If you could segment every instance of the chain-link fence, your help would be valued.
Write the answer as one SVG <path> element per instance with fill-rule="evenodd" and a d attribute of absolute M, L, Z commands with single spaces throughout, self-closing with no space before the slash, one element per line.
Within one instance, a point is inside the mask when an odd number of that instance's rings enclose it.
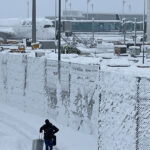
<path fill-rule="evenodd" d="M 138 97 L 137 95 L 138 99 L 137 101 L 138 105 L 137 111 L 138 113 L 137 120 L 137 138 L 138 136 L 137 143 L 137 149 L 135 150 L 150 150 L 150 79 L 142 78 L 138 78 L 138 82 L 137 86 L 138 92 L 137 90 Z"/>
<path fill-rule="evenodd" d="M 138 77 L 132 77 L 126 76 L 122 74 L 113 73 L 101 72 L 101 76 L 100 80 L 101 88 L 100 92 L 98 126 L 99 127 L 98 132 L 98 150 L 150 150 L 150 79 Z"/>

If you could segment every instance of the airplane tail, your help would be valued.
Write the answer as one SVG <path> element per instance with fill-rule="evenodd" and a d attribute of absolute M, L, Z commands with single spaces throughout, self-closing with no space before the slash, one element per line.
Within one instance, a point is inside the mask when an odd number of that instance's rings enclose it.
<path fill-rule="evenodd" d="M 117 13 L 116 16 L 116 20 L 120 20 L 120 17 Z"/>

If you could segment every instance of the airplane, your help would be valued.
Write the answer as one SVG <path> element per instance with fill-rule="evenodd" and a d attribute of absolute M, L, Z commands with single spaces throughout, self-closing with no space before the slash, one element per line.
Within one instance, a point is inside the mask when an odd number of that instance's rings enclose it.
<path fill-rule="evenodd" d="M 31 18 L 27 19 L 10 18 L 8 19 L 0 19 L 0 36 L 3 40 L 12 39 L 24 39 L 26 38 L 31 39 L 32 37 L 32 20 Z M 36 30 L 37 32 L 36 34 L 37 40 L 48 40 L 55 39 L 55 28 L 53 22 L 51 20 L 43 18 L 37 18 Z"/>

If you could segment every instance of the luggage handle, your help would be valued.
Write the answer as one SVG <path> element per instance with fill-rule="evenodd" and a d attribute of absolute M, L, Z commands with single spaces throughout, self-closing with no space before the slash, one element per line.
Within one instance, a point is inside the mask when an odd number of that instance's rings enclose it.
<path fill-rule="evenodd" d="M 44 138 L 42 136 L 44 135 L 41 133 L 39 133 L 39 139 L 42 140 Z"/>

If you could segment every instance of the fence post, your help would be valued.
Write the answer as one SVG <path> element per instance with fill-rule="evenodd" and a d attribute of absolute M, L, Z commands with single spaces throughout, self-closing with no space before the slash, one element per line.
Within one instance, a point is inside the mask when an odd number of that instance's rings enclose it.
<path fill-rule="evenodd" d="M 140 101 L 139 94 L 140 84 L 141 78 L 139 77 L 137 77 L 137 93 L 136 97 L 137 95 L 136 100 L 136 150 L 139 150 L 139 117 L 140 105 Z"/>

